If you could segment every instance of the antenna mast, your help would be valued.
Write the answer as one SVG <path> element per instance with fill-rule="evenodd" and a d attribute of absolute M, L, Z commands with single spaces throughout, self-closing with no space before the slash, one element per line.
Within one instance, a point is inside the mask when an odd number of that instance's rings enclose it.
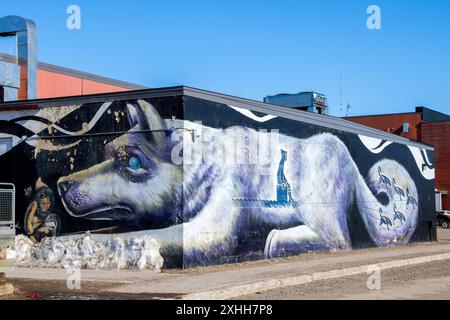
<path fill-rule="evenodd" d="M 352 108 L 350 104 L 348 103 L 347 102 L 346 113 L 346 119 L 348 117 L 350 113 L 350 109 Z"/>
<path fill-rule="evenodd" d="M 341 65 L 339 72 L 339 83 L 340 89 L 339 87 L 340 101 L 340 111 L 341 117 L 344 111 L 344 105 L 343 84 L 343 65 Z"/>

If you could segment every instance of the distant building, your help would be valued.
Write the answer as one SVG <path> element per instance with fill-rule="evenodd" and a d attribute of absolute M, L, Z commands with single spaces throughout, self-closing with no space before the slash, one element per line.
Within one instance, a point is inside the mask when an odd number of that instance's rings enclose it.
<path fill-rule="evenodd" d="M 272 96 L 268 96 L 264 98 L 264 102 L 266 103 L 288 107 L 293 109 L 306 111 L 319 114 L 328 114 L 328 104 L 326 96 L 322 94 L 314 92 L 302 92 L 295 94 L 280 94 Z"/>
<path fill-rule="evenodd" d="M 450 210 L 450 116 L 424 107 L 417 107 L 415 112 L 394 114 L 373 115 L 353 117 L 346 118 L 347 120 L 381 130 L 390 133 L 431 145 L 435 147 L 436 192 L 436 209 Z"/>
<path fill-rule="evenodd" d="M 126 82 L 48 64 L 38 62 L 38 53 L 37 28 L 33 21 L 17 16 L 7 16 L 0 19 L 0 37 L 16 37 L 17 50 L 17 56 L 8 55 L 0 53 L 0 102 L 7 101 L 38 99 L 94 94 L 125 91 L 132 90 L 145 89 L 145 87 Z"/>

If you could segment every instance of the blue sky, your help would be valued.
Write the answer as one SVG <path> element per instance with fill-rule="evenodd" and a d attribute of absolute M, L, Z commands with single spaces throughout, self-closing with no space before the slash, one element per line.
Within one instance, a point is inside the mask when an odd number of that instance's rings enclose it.
<path fill-rule="evenodd" d="M 235 0 L 211 1 L 192 0 L 188 1 L 137 1 L 76 0 L 40 1 L 2 1 L 0 16 L 14 14 L 30 18 L 37 23 L 39 32 L 39 61 L 50 63 L 153 87 L 187 85 L 258 100 L 269 94 L 286 93 L 314 90 L 328 95 L 332 115 L 340 116 L 339 71 L 343 67 L 344 102 L 353 105 L 349 115 L 403 112 L 412 112 L 416 106 L 422 105 L 450 114 L 450 0 L 353 0 L 345 1 L 317 0 L 239 1 Z M 372 4 L 380 5 L 382 15 L 382 30 L 368 30 L 366 8 Z M 66 29 L 67 7 L 72 4 L 79 5 L 82 15 L 82 30 Z M 1 47 L 7 51 L 8 46 L 4 39 Z"/>

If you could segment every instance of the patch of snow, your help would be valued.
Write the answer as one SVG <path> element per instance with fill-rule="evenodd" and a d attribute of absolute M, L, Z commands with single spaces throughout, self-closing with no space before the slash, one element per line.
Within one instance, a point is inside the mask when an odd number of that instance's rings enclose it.
<path fill-rule="evenodd" d="M 85 236 L 79 239 L 69 239 L 63 240 L 56 238 L 46 238 L 36 245 L 26 237 L 22 235 L 16 237 L 15 246 L 9 250 L 9 256 L 16 258 L 16 266 L 23 267 L 60 268 L 69 269 L 135 269 L 140 270 L 149 269 L 159 272 L 163 265 L 164 261 L 159 252 L 159 247 L 157 243 L 153 238 L 146 236 L 125 239 L 115 236 L 108 240 L 103 242 L 95 241 L 88 232 Z"/>

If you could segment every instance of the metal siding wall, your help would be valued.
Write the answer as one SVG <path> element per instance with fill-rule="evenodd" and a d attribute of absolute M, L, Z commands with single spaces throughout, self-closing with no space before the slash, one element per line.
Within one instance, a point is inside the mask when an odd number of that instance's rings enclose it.
<path fill-rule="evenodd" d="M 78 78 L 72 77 L 65 75 L 39 70 L 38 73 L 38 98 L 47 98 L 68 96 L 81 95 L 82 93 L 82 80 Z"/>
<path fill-rule="evenodd" d="M 43 70 L 38 70 L 38 98 L 43 99 L 48 98 L 72 96 L 80 95 L 95 94 L 114 92 L 128 91 L 130 89 L 127 89 L 103 83 L 96 82 L 79 78 Z"/>
<path fill-rule="evenodd" d="M 83 80 L 83 89 L 82 93 L 83 95 L 92 94 L 104 93 L 113 92 L 117 92 L 128 91 L 128 89 L 123 88 L 107 84 L 92 81 L 88 80 Z"/>

